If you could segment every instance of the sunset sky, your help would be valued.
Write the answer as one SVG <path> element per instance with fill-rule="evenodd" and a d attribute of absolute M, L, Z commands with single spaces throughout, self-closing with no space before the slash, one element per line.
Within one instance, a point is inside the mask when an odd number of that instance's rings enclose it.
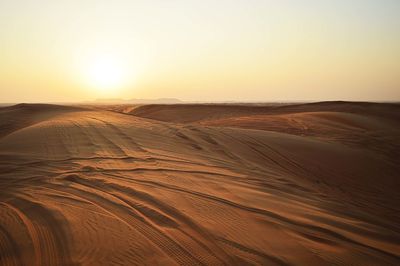
<path fill-rule="evenodd" d="M 168 97 L 191 101 L 261 101 L 346 100 L 400 101 L 400 0 L 358 0 L 258 1 L 254 0 L 182 1 L 108 1 L 0 0 L 0 102 L 39 102 L 92 100 L 99 98 L 157 98 Z"/>

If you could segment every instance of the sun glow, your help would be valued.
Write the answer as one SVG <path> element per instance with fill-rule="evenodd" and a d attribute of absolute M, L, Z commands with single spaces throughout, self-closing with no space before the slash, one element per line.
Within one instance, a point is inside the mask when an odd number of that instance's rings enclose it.
<path fill-rule="evenodd" d="M 85 77 L 89 86 L 98 92 L 105 94 L 111 94 L 121 89 L 124 84 L 126 78 L 127 72 L 126 74 L 127 69 L 123 66 L 123 61 L 117 58 L 110 55 L 100 55 L 102 56 L 97 56 L 90 60 L 85 71 Z"/>

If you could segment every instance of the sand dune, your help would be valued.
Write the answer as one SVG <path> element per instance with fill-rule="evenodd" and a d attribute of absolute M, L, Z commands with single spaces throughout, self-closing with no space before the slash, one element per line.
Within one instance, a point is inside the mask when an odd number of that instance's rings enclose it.
<path fill-rule="evenodd" d="M 324 103 L 276 106 L 226 105 L 163 105 L 75 107 L 48 105 L 20 105 L 0 108 L 0 252 L 0 265 L 284 265 L 398 265 L 400 261 L 400 153 L 400 132 L 399 105 L 386 104 L 331 102 Z"/>

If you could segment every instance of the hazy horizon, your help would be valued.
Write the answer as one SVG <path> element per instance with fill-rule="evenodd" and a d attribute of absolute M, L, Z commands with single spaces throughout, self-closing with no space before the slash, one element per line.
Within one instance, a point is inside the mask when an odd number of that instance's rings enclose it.
<path fill-rule="evenodd" d="M 365 102 L 366 103 L 399 104 L 400 100 L 384 100 L 380 101 L 364 100 L 275 100 L 271 101 L 265 100 L 252 100 L 254 101 L 248 100 L 218 100 L 183 100 L 176 98 L 153 98 L 114 99 L 109 99 L 103 98 L 105 99 L 80 100 L 70 101 L 16 101 L 0 102 L 0 105 L 8 106 L 12 105 L 21 104 L 58 104 L 62 105 L 73 104 L 71 105 L 80 104 L 129 104 L 196 104 L 262 104 L 294 104 L 328 102 L 361 103 Z M 171 101 L 164 101 L 169 100 Z"/>
<path fill-rule="evenodd" d="M 283 102 L 341 100 L 354 101 L 400 101 L 400 1 L 394 1 L 296 1 L 204 1 L 200 2 L 188 1 L 115 1 L 16 1 L 0 1 L 0 103 L 36 102 L 79 102 L 105 98 L 140 99 L 174 98 L 191 102 Z"/>

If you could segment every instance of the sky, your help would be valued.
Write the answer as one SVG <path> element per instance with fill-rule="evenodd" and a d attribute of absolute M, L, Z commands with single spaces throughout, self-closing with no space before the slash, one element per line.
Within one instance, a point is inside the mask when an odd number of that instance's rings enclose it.
<path fill-rule="evenodd" d="M 188 101 L 311 101 L 334 100 L 378 101 L 400 101 L 400 1 L 396 0 L 279 0 L 205 0 L 199 1 L 181 0 L 142 1 L 38 0 L 0 0 L 0 102 L 57 102 L 84 101 L 105 98 L 177 98 Z"/>

